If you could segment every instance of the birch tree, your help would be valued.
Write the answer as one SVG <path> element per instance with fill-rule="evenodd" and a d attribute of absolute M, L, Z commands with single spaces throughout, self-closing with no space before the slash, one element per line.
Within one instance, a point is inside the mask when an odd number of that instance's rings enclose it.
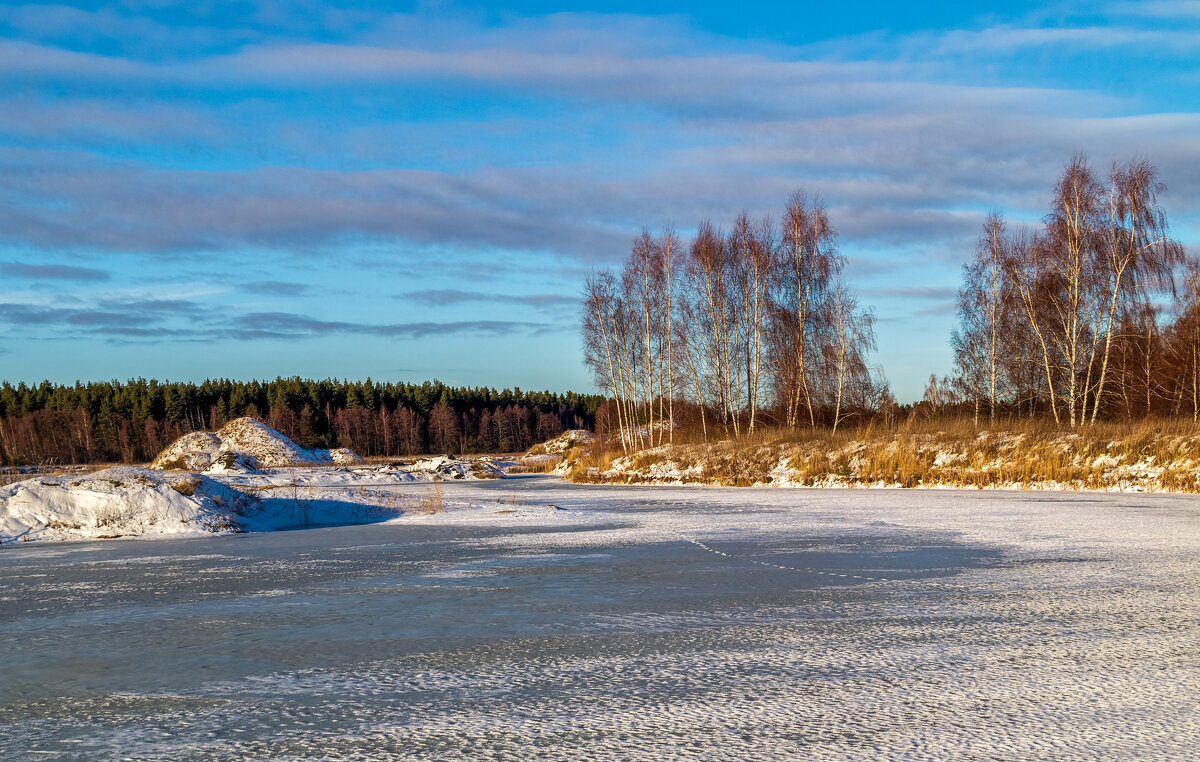
<path fill-rule="evenodd" d="M 795 429 L 802 409 L 806 412 L 809 426 L 816 425 L 813 394 L 810 388 L 811 360 L 816 338 L 825 319 L 826 300 L 831 281 L 840 275 L 845 262 L 837 251 L 837 235 L 819 198 L 809 201 L 804 191 L 798 191 L 789 201 L 783 218 L 772 351 L 772 372 L 776 395 L 783 405 L 785 425 Z"/>
<path fill-rule="evenodd" d="M 1003 393 L 1002 366 L 1001 359 L 1007 285 L 1005 274 L 1008 238 L 1004 218 L 997 212 L 992 212 L 986 219 L 972 259 L 963 269 L 963 283 L 959 290 L 957 299 L 959 325 L 951 339 L 960 375 L 976 403 L 976 422 L 978 418 L 978 404 L 981 397 L 987 398 L 989 422 L 995 423 L 998 401 Z"/>
<path fill-rule="evenodd" d="M 859 309 L 856 297 L 840 279 L 832 288 L 829 303 L 829 340 L 824 349 L 828 372 L 833 388 L 832 429 L 834 433 L 846 416 L 843 409 L 848 390 L 854 383 L 869 383 L 869 371 L 865 362 L 867 353 L 875 349 L 874 326 L 874 316 L 871 311 Z"/>
<path fill-rule="evenodd" d="M 1098 381 L 1091 412 L 1091 421 L 1096 420 L 1103 402 L 1110 356 L 1114 335 L 1114 321 L 1130 283 L 1138 280 L 1163 290 L 1173 290 L 1173 271 L 1184 260 L 1183 247 L 1169 237 L 1166 217 L 1158 202 L 1158 196 L 1166 187 L 1158 181 L 1155 167 L 1146 158 L 1138 158 L 1120 167 L 1115 161 L 1110 171 L 1107 195 L 1107 223 L 1104 228 L 1102 249 L 1107 288 L 1103 330 L 1104 344 Z"/>

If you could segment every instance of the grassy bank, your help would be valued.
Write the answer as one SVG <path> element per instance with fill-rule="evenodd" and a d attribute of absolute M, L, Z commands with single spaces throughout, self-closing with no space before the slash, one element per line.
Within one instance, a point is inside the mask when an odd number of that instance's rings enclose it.
<path fill-rule="evenodd" d="M 1200 492 L 1200 428 L 1189 421 L 1169 420 L 1126 424 L 1106 423 L 1067 431 L 1038 421 L 979 428 L 968 421 L 914 423 L 895 428 L 869 428 L 839 432 L 768 430 L 744 437 L 713 442 L 698 441 L 680 433 L 675 443 L 628 454 L 609 443 L 596 442 L 567 453 L 566 477 L 578 483 L 674 483 L 737 486 L 766 485 L 793 486 L 1012 488 Z"/>

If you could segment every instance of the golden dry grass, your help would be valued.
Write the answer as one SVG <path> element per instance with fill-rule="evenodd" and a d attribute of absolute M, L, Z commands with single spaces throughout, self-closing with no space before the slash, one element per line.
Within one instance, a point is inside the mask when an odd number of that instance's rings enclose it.
<path fill-rule="evenodd" d="M 567 477 L 576 482 L 643 482 L 676 481 L 735 486 L 781 483 L 815 486 L 919 486 L 1058 488 L 1107 490 L 1144 489 L 1200 493 L 1200 427 L 1187 420 L 1150 420 L 1131 424 L 1105 423 L 1068 430 L 1039 421 L 977 427 L 969 420 L 915 422 L 892 428 L 870 427 L 840 431 L 766 429 L 736 439 L 671 445 L 628 454 L 609 444 L 596 444 L 578 455 Z"/>
<path fill-rule="evenodd" d="M 429 490 L 417 501 L 416 511 L 427 515 L 440 514 L 444 512 L 444 502 L 443 491 L 440 482 L 433 481 Z"/>
<path fill-rule="evenodd" d="M 525 457 L 518 461 L 517 465 L 513 466 L 508 469 L 509 473 L 549 473 L 554 471 L 564 460 L 563 456 L 544 456 L 542 457 Z"/>

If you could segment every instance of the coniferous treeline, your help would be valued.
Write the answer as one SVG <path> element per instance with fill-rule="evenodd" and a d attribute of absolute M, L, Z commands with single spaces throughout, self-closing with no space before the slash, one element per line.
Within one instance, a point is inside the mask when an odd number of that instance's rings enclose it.
<path fill-rule="evenodd" d="M 0 383 L 0 465 L 148 461 L 178 436 L 194 430 L 215 430 L 234 417 L 255 416 L 306 447 L 347 447 L 365 456 L 445 452 L 517 451 L 554 436 L 567 428 L 591 427 L 602 397 L 595 395 L 449 386 L 437 381 L 414 384 L 278 378 L 273 381 L 210 380 L 199 384 L 139 380 L 68 385 Z"/>
<path fill-rule="evenodd" d="M 1082 154 L 1069 160 L 1053 191 L 1051 209 L 1037 230 L 1009 226 L 999 211 L 988 216 L 972 260 L 966 265 L 958 299 L 958 326 L 951 337 L 957 363 L 955 377 L 939 383 L 933 378 L 926 392 L 926 401 L 970 405 L 976 418 L 1012 413 L 1030 417 L 1042 415 L 1072 427 L 1102 419 L 1132 420 L 1157 415 L 1185 415 L 1200 420 L 1200 263 L 1186 258 L 1183 247 L 1173 239 L 1158 196 L 1166 190 L 1149 160 L 1136 158 L 1123 165 L 1114 162 L 1106 175 L 1099 175 Z"/>
<path fill-rule="evenodd" d="M 585 357 L 600 387 L 612 398 L 599 413 L 599 426 L 620 434 L 623 447 L 630 448 L 669 440 L 682 412 L 707 436 L 741 435 L 767 422 L 791 428 L 827 424 L 835 430 L 845 419 L 894 405 L 886 383 L 868 358 L 875 345 L 873 311 L 862 308 L 842 276 L 844 261 L 838 250 L 836 232 L 822 203 L 798 191 L 787 205 L 780 223 L 742 213 L 727 233 L 702 221 L 694 238 L 685 245 L 670 227 L 657 236 L 643 230 L 620 272 L 600 271 L 586 281 L 582 323 Z"/>

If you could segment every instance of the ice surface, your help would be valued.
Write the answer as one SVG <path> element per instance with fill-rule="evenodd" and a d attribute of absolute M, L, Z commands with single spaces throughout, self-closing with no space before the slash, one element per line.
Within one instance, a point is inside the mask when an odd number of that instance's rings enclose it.
<path fill-rule="evenodd" d="M 15 545 L 0 549 L 0 725 L 6 759 L 422 758 L 1185 759 L 1200 745 L 1197 697 L 1200 693 L 1200 511 L 1194 497 L 1047 493 L 584 487 L 540 477 L 444 484 L 445 499 L 459 509 L 368 526 L 163 541 Z"/>

